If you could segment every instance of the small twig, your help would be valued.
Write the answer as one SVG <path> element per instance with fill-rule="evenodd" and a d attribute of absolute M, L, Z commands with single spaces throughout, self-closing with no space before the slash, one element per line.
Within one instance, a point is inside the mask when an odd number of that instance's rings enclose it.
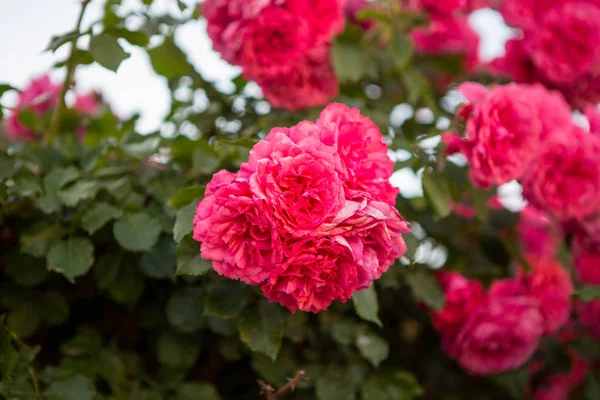
<path fill-rule="evenodd" d="M 46 145 L 51 145 L 58 131 L 60 122 L 60 115 L 66 104 L 65 101 L 65 97 L 70 87 L 74 77 L 76 66 L 77 46 L 77 42 L 80 36 L 81 25 L 85 11 L 91 0 L 82 0 L 81 7 L 76 26 L 74 31 L 77 33 L 71 42 L 71 51 L 67 63 L 67 74 L 59 95 L 58 103 L 52 114 L 48 133 L 45 139 Z"/>
<path fill-rule="evenodd" d="M 288 383 L 283 386 L 277 391 L 270 385 L 261 380 L 258 381 L 259 386 L 261 389 L 260 395 L 265 395 L 267 400 L 280 400 L 287 392 L 294 391 L 296 387 L 300 382 L 310 380 L 306 376 L 304 371 L 300 369 L 294 378 L 288 380 Z"/>

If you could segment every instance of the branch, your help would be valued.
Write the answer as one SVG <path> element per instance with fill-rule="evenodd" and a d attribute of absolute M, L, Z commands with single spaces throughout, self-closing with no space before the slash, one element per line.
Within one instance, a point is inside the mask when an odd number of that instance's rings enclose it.
<path fill-rule="evenodd" d="M 261 389 L 261 395 L 266 395 L 266 400 L 279 400 L 287 393 L 294 390 L 297 385 L 302 381 L 306 381 L 310 380 L 306 376 L 304 371 L 300 369 L 294 378 L 288 380 L 288 383 L 276 391 L 272 386 L 268 384 L 263 381 L 259 380 L 258 383 Z"/>
<path fill-rule="evenodd" d="M 58 103 L 52 114 L 48 133 L 45 139 L 46 145 L 51 145 L 59 129 L 60 119 L 60 115 L 66 104 L 65 99 L 66 94 L 72 83 L 76 68 L 77 42 L 80 36 L 81 25 L 85 11 L 91 0 L 83 0 L 74 32 L 77 33 L 71 42 L 71 51 L 67 63 L 67 72 L 65 80 L 63 83 L 59 96 Z"/>

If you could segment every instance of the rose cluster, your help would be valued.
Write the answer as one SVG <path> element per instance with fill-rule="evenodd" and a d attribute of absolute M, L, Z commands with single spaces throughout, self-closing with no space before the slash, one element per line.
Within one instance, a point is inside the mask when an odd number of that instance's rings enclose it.
<path fill-rule="evenodd" d="M 442 311 L 431 311 L 433 326 L 441 333 L 443 349 L 471 374 L 482 375 L 501 373 L 515 369 L 526 363 L 535 352 L 543 335 L 554 334 L 567 323 L 571 309 L 570 296 L 574 288 L 568 274 L 563 266 L 552 260 L 530 258 L 531 271 L 521 270 L 515 278 L 495 281 L 486 292 L 480 282 L 468 280 L 457 272 L 440 272 L 438 277 L 446 297 L 446 303 Z"/>
<path fill-rule="evenodd" d="M 458 117 L 464 119 L 466 127 L 463 138 L 457 135 L 446 135 L 445 140 L 450 150 L 463 152 L 470 166 L 470 176 L 475 185 L 486 188 L 519 179 L 522 183 L 525 198 L 536 208 L 561 221 L 583 220 L 600 212 L 600 203 L 597 199 L 600 194 L 600 136 L 585 131 L 573 123 L 570 108 L 560 93 L 548 90 L 541 85 L 511 84 L 496 87 L 491 91 L 479 84 L 465 83 L 458 88 L 470 102 L 458 111 Z"/>
<path fill-rule="evenodd" d="M 6 127 L 8 136 L 11 140 L 20 141 L 30 141 L 40 139 L 41 133 L 21 122 L 19 116 L 21 112 L 28 111 L 32 112 L 40 119 L 44 118 L 49 119 L 52 112 L 58 104 L 61 86 L 62 85 L 54 83 L 48 75 L 44 75 L 34 79 L 19 94 L 16 105 L 6 120 Z M 81 116 L 91 115 L 97 112 L 100 106 L 96 93 L 91 92 L 84 94 L 78 94 L 72 107 L 75 112 Z M 77 132 L 78 138 L 81 138 L 85 133 L 85 128 L 81 127 Z"/>
<path fill-rule="evenodd" d="M 298 310 L 316 312 L 326 309 L 333 301 L 347 301 L 357 289 L 365 289 L 405 253 L 406 247 L 402 235 L 409 232 L 408 225 L 395 209 L 396 190 L 389 183 L 393 165 L 387 154 L 387 148 L 378 129 L 369 118 L 362 116 L 358 110 L 334 103 L 325 108 L 316 123 L 304 121 L 290 128 L 275 128 L 251 150 L 248 162 L 243 164 L 238 172 L 219 171 L 206 187 L 205 197 L 197 206 L 194 221 L 194 238 L 201 243 L 201 256 L 212 261 L 215 272 L 260 287 L 271 302 L 278 302 L 292 311 Z"/>
<path fill-rule="evenodd" d="M 507 42 L 505 55 L 493 61 L 491 65 L 493 71 L 509 77 L 518 82 L 530 83 L 539 81 L 548 87 L 559 90 L 563 93 L 570 103 L 577 107 L 582 107 L 586 104 L 600 102 L 600 49 L 597 45 L 600 41 L 600 2 L 593 0 L 503 0 L 499 9 L 508 25 L 520 30 L 522 34 L 518 37 Z"/>
<path fill-rule="evenodd" d="M 201 5 L 207 21 L 208 34 L 212 41 L 214 49 L 229 63 L 241 66 L 245 77 L 258 83 L 262 89 L 265 96 L 274 106 L 295 110 L 325 104 L 338 94 L 339 84 L 333 70 L 330 58 L 330 46 L 332 38 L 343 30 L 345 21 L 344 14 L 345 0 L 207 0 Z"/>

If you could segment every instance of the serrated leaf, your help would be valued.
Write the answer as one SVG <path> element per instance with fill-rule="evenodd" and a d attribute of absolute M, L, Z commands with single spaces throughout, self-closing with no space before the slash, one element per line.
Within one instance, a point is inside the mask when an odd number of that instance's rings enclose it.
<path fill-rule="evenodd" d="M 451 212 L 451 197 L 447 188 L 442 182 L 429 171 L 425 171 L 422 180 L 423 192 L 424 192 L 439 218 L 447 217 Z"/>
<path fill-rule="evenodd" d="M 404 33 L 395 31 L 392 36 L 389 42 L 387 47 L 388 51 L 394 58 L 396 65 L 401 69 L 405 68 L 407 64 L 411 61 L 414 51 L 412 42 L 410 38 Z"/>
<path fill-rule="evenodd" d="M 67 43 L 80 36 L 80 33 L 75 31 L 71 31 L 64 34 L 56 36 L 52 36 L 50 42 L 45 49 L 45 51 L 50 51 L 54 52 L 63 45 Z"/>
<path fill-rule="evenodd" d="M 193 157 L 192 161 L 194 170 L 201 174 L 207 175 L 213 173 L 219 166 L 221 162 L 221 157 L 215 150 L 212 146 L 205 141 L 200 141 L 197 146 L 194 150 Z"/>
<path fill-rule="evenodd" d="M 30 287 L 38 285 L 44 281 L 50 273 L 46 268 L 45 263 L 26 254 L 19 252 L 14 252 L 4 257 L 4 264 L 6 272 L 12 279 L 14 281 L 21 286 Z"/>
<path fill-rule="evenodd" d="M 576 293 L 576 297 L 577 296 L 580 298 L 585 302 L 589 302 L 600 299 L 600 285 L 596 286 L 592 286 L 588 285 L 589 286 L 583 286 L 577 289 Z"/>
<path fill-rule="evenodd" d="M 176 275 L 186 275 L 199 276 L 203 275 L 212 269 L 212 265 L 210 261 L 203 259 L 200 254 L 200 245 L 190 235 L 186 237 L 178 244 L 176 252 L 177 256 L 177 268 Z"/>
<path fill-rule="evenodd" d="M 145 284 L 144 277 L 138 269 L 125 263 L 122 268 L 120 268 L 118 277 L 109 285 L 107 289 L 112 299 L 121 304 L 134 305 L 143 294 Z"/>
<path fill-rule="evenodd" d="M 62 237 L 64 231 L 60 225 L 56 224 L 53 224 L 43 221 L 35 224 L 22 234 L 20 239 L 21 249 L 24 253 L 37 257 L 45 257 L 49 248 L 54 242 Z"/>
<path fill-rule="evenodd" d="M 16 163 L 14 159 L 6 154 L 0 150 L 0 179 L 4 179 L 9 178 L 13 175 L 15 169 Z"/>
<path fill-rule="evenodd" d="M 366 359 L 376 368 L 378 368 L 382 361 L 387 360 L 389 353 L 389 344 L 380 336 L 367 329 L 361 329 L 357 335 L 355 340 L 355 344 L 362 356 Z"/>
<path fill-rule="evenodd" d="M 599 377 L 597 373 L 589 373 L 585 386 L 585 395 L 587 400 L 594 400 L 600 398 L 600 381 Z"/>
<path fill-rule="evenodd" d="M 422 271 L 411 273 L 406 276 L 407 282 L 411 288 L 416 299 L 421 301 L 436 311 L 441 311 L 444 307 L 445 300 L 444 295 L 438 283 L 432 275 Z"/>
<path fill-rule="evenodd" d="M 148 35 L 144 32 L 140 31 L 133 31 L 120 27 L 112 27 L 106 32 L 118 38 L 122 38 L 126 40 L 130 43 L 134 45 L 142 47 L 146 47 L 149 43 L 149 39 Z"/>
<path fill-rule="evenodd" d="M 372 322 L 381 327 L 383 326 L 381 321 L 378 316 L 379 307 L 378 303 L 377 294 L 373 283 L 369 288 L 355 292 L 352 298 L 355 309 L 358 315 L 364 320 Z"/>
<path fill-rule="evenodd" d="M 37 126 L 38 122 L 38 115 L 33 111 L 29 109 L 22 109 L 18 111 L 18 121 L 22 124 L 29 128 L 34 128 Z"/>
<path fill-rule="evenodd" d="M 63 295 L 57 291 L 49 291 L 42 294 L 36 301 L 42 319 L 51 325 L 60 325 L 66 321 L 69 315 L 69 304 Z"/>
<path fill-rule="evenodd" d="M 178 190 L 174 196 L 168 202 L 169 206 L 177 210 L 179 210 L 188 205 L 192 203 L 198 203 L 196 202 L 204 197 L 205 188 L 204 186 L 195 184 Z"/>
<path fill-rule="evenodd" d="M 124 248 L 133 251 L 147 251 L 155 245 L 159 237 L 162 228 L 159 221 L 145 211 L 133 213 L 125 213 L 113 226 L 113 231 L 116 241 Z"/>
<path fill-rule="evenodd" d="M 343 43 L 334 43 L 331 53 L 332 61 L 338 79 L 343 82 L 355 82 L 361 79 L 364 73 L 364 68 L 363 63 L 368 61 L 363 59 L 361 49 L 355 45 L 351 45 Z"/>
<path fill-rule="evenodd" d="M 168 367 L 175 368 L 187 368 L 191 366 L 195 363 L 200 351 L 200 344 L 198 339 L 196 338 L 173 334 L 174 333 L 164 333 L 159 336 L 157 343 L 157 356 L 160 363 Z"/>
<path fill-rule="evenodd" d="M 76 206 L 80 201 L 88 199 L 94 198 L 96 194 L 100 188 L 95 181 L 90 181 L 82 180 L 74 183 L 66 188 L 59 191 L 58 196 L 64 204 L 70 207 Z"/>
<path fill-rule="evenodd" d="M 93 271 L 98 288 L 102 290 L 107 288 L 118 278 L 121 266 L 122 258 L 121 253 L 112 252 L 103 255 L 96 264 Z"/>
<path fill-rule="evenodd" d="M 147 276 L 158 279 L 165 278 L 172 278 L 175 276 L 176 258 L 176 245 L 170 237 L 163 236 L 158 242 L 150 251 L 143 254 L 140 263 L 142 270 Z"/>
<path fill-rule="evenodd" d="M 193 228 L 193 220 L 195 215 L 196 203 L 191 203 L 185 207 L 178 212 L 175 223 L 173 229 L 173 235 L 174 239 L 178 244 L 182 241 L 184 237 L 192 232 Z"/>
<path fill-rule="evenodd" d="M 121 46 L 118 42 L 117 38 L 109 34 L 104 33 L 97 36 L 93 36 L 90 40 L 89 49 L 90 53 L 94 60 L 104 67 L 115 72 L 116 72 L 121 63 L 130 56 Z"/>
<path fill-rule="evenodd" d="M 76 375 L 66 379 L 52 382 L 44 393 L 44 398 L 48 400 L 92 400 L 96 392 L 92 380 L 80 375 Z"/>
<path fill-rule="evenodd" d="M 324 373 L 317 377 L 316 388 L 317 400 L 329 400 L 333 399 L 340 400 L 354 400 L 356 391 L 359 381 L 353 377 L 351 369 L 343 366 L 335 365 L 330 365 Z"/>
<path fill-rule="evenodd" d="M 105 202 L 101 202 L 95 204 L 90 210 L 85 213 L 82 219 L 82 227 L 91 235 L 93 234 L 105 225 L 111 220 L 120 218 L 123 213 L 121 210 Z"/>
<path fill-rule="evenodd" d="M 41 319 L 38 310 L 32 301 L 28 301 L 22 304 L 21 304 L 15 309 L 10 312 L 7 317 L 7 327 L 16 334 L 19 338 L 28 338 L 36 332 L 41 322 Z"/>
<path fill-rule="evenodd" d="M 204 316 L 213 316 L 223 318 L 233 318 L 239 315 L 248 302 L 249 297 L 249 293 L 246 285 L 239 283 L 230 283 L 232 284 L 227 284 L 212 286 L 208 286 L 204 310 Z"/>
<path fill-rule="evenodd" d="M 285 322 L 285 318 L 279 305 L 265 300 L 261 300 L 256 308 L 248 311 L 242 316 L 239 327 L 240 339 L 253 351 L 262 353 L 270 357 L 274 362 L 277 357 L 282 341 Z"/>
<path fill-rule="evenodd" d="M 140 160 L 144 160 L 156 153 L 159 147 L 161 141 L 160 137 L 152 137 L 138 142 L 128 143 L 123 145 L 124 151 L 129 155 Z"/>
<path fill-rule="evenodd" d="M 53 244 L 47 256 L 47 266 L 50 271 L 54 271 L 64 275 L 67 279 L 73 283 L 76 277 L 84 275 L 90 269 L 93 264 L 94 258 L 94 246 L 87 238 L 79 237 L 73 237 L 66 240 L 57 242 Z"/>
<path fill-rule="evenodd" d="M 194 71 L 184 52 L 179 49 L 172 38 L 166 37 L 163 43 L 158 46 L 148 50 L 148 54 L 150 58 L 152 66 L 157 73 L 169 79 L 188 75 Z"/>

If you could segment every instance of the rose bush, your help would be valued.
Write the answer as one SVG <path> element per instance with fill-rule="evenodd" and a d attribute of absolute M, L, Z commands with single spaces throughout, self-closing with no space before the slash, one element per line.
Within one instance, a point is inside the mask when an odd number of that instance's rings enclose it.
<path fill-rule="evenodd" d="M 96 1 L 103 16 L 90 19 L 89 1 L 81 1 L 82 18 L 75 27 L 49 41 L 47 59 L 56 62 L 50 71 L 36 71 L 25 85 L 0 84 L 0 397 L 9 399 L 80 400 L 160 399 L 169 400 L 270 399 L 365 400 L 475 398 L 481 400 L 599 398 L 600 280 L 600 185 L 598 86 L 598 0 L 460 1 L 225 0 L 140 2 Z M 91 63 L 122 75 L 120 67 L 134 53 L 148 59 L 170 95 L 170 108 L 156 131 L 140 133 L 139 116 L 113 110 L 100 89 L 87 93 L 84 71 Z M 494 7 L 515 32 L 500 58 L 483 63 L 475 20 Z M 198 42 L 197 29 L 204 29 L 217 54 L 242 72 L 230 82 L 208 80 L 203 58 L 186 53 Z"/>

